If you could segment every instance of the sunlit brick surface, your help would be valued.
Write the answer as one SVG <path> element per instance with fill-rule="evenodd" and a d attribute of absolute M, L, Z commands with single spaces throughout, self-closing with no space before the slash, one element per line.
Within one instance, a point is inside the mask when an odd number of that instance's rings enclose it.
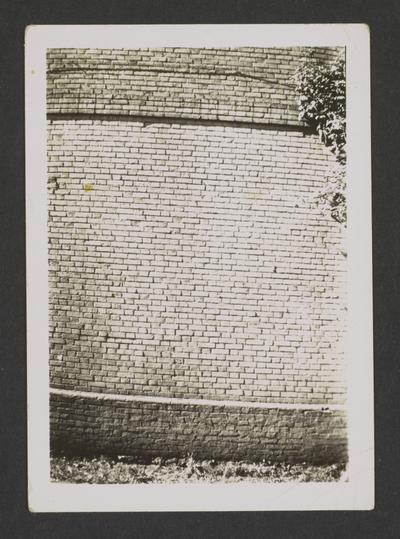
<path fill-rule="evenodd" d="M 244 401 L 260 403 L 337 405 L 344 403 L 345 260 L 342 227 L 317 207 L 316 198 L 325 186 L 334 158 L 313 133 L 299 121 L 291 77 L 310 49 L 285 49 L 114 51 L 88 50 L 50 50 L 48 54 L 48 141 L 50 376 L 54 388 L 111 394 Z M 294 459 L 316 452 L 324 443 L 328 460 L 343 452 L 344 418 L 342 413 L 303 415 L 292 410 L 274 414 L 265 410 L 242 422 L 242 413 L 229 411 L 229 421 L 251 438 L 236 453 L 253 451 L 260 440 L 250 436 L 256 415 L 266 428 L 271 418 L 283 425 L 276 452 L 290 456 L 295 436 L 313 436 L 304 450 L 294 449 Z M 65 430 L 88 420 L 77 404 L 67 413 L 56 396 L 52 408 L 55 441 Z M 335 49 L 314 49 L 316 57 L 334 58 Z M 191 410 L 194 423 L 204 427 L 204 412 Z M 185 434 L 178 452 L 190 446 L 194 438 Z M 148 407 L 135 405 L 144 420 Z M 222 425 L 226 418 L 220 407 L 216 412 Z M 131 449 L 141 451 L 130 434 Z M 164 413 L 161 428 L 169 429 Z M 261 447 L 258 458 L 271 449 Z M 224 451 L 229 453 L 229 444 L 225 436 Z M 155 421 L 153 408 L 148 421 Z"/>

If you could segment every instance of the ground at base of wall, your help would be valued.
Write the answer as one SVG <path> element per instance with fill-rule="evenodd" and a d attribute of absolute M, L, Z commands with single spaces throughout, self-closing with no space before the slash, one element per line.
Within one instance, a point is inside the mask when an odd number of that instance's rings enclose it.
<path fill-rule="evenodd" d="M 293 481 L 300 482 L 323 482 L 342 481 L 346 480 L 346 474 L 345 465 L 341 463 L 322 466 L 318 466 L 306 464 L 273 464 L 269 462 L 253 463 L 238 461 L 194 460 L 192 456 L 176 459 L 167 459 L 155 458 L 149 463 L 140 462 L 130 457 L 120 456 L 116 458 L 104 457 L 93 458 L 56 456 L 51 458 L 51 481 L 58 482 L 96 484 L 128 484 L 151 483 L 191 483 L 204 482 L 208 483 L 223 482 L 267 482 L 272 483 Z"/>

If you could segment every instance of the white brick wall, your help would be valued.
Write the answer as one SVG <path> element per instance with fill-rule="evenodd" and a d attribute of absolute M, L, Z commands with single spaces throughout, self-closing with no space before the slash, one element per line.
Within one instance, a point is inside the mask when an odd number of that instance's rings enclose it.
<path fill-rule="evenodd" d="M 312 200 L 321 188 L 333 158 L 315 137 L 301 130 L 269 129 L 232 124 L 217 125 L 158 120 L 148 124 L 133 118 L 49 118 L 49 228 L 51 344 L 51 379 L 55 387 L 120 393 L 290 403 L 342 403 L 344 398 L 342 337 L 344 312 L 344 260 L 341 251 L 342 232 L 338 224 L 318 210 Z"/>

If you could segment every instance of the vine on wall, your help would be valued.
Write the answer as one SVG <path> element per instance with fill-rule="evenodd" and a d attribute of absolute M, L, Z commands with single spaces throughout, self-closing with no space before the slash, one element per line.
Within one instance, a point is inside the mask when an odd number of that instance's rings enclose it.
<path fill-rule="evenodd" d="M 295 87 L 298 94 L 299 118 L 307 122 L 318 134 L 321 140 L 336 157 L 336 166 L 332 167 L 327 182 L 327 186 L 319 195 L 319 203 L 322 208 L 329 211 L 334 219 L 341 223 L 346 223 L 346 180 L 345 175 L 346 153 L 346 106 L 345 83 L 345 63 L 342 57 L 331 63 L 322 62 L 310 57 L 297 71 L 294 78 Z"/>

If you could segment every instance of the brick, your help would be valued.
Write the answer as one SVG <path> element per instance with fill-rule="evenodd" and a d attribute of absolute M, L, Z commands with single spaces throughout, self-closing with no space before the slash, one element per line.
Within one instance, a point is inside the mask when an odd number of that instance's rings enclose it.
<path fill-rule="evenodd" d="M 191 453 L 197 459 L 215 458 L 217 454 L 221 459 L 268 460 L 279 462 L 325 464 L 345 462 L 347 458 L 346 423 L 344 412 L 323 412 L 315 410 L 302 411 L 294 410 L 232 408 L 175 404 L 169 405 L 154 403 L 114 401 L 64 397 L 60 395 L 51 395 L 51 447 L 53 451 L 83 455 L 96 453 L 111 454 L 139 455 L 145 458 L 186 456 Z"/>
<path fill-rule="evenodd" d="M 342 228 L 312 202 L 324 185 L 334 158 L 299 121 L 292 87 L 286 83 L 307 52 L 303 49 L 249 49 L 193 50 L 126 51 L 50 49 L 48 53 L 48 141 L 50 376 L 52 385 L 66 389 L 199 398 L 246 400 L 256 402 L 314 404 L 343 404 L 345 397 L 343 336 L 345 329 L 345 261 L 340 253 L 343 237 Z M 315 51 L 322 58 L 335 58 L 336 48 Z M 277 86 L 244 75 L 274 76 Z M 92 109 L 94 92 L 98 96 L 95 115 Z M 243 455 L 251 446 L 243 446 Z"/>

